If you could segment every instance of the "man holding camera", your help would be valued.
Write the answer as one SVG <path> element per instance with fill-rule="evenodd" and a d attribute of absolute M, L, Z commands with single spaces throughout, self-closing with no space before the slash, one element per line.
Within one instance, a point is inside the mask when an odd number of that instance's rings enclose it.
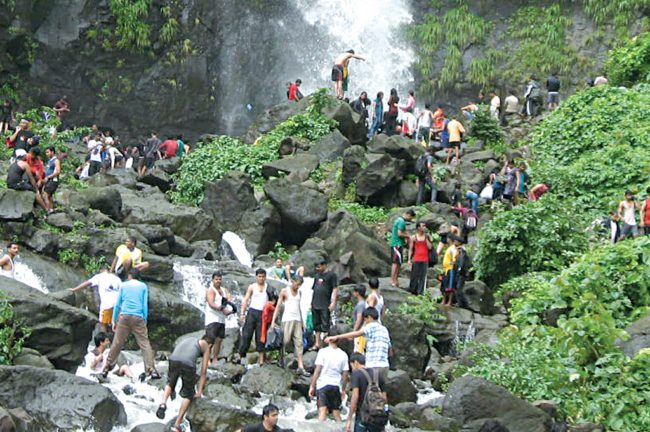
<path fill-rule="evenodd" d="M 225 324 L 226 316 L 236 312 L 236 308 L 232 302 L 232 298 L 228 290 L 222 286 L 223 275 L 219 272 L 215 272 L 212 276 L 212 284 L 208 289 L 206 295 L 206 303 L 204 312 L 205 318 L 206 333 L 214 342 L 214 354 L 210 360 L 210 364 L 217 362 L 220 349 L 221 342 L 225 337 Z"/>
<path fill-rule="evenodd" d="M 625 191 L 625 200 L 621 201 L 618 207 L 618 212 L 619 218 L 623 220 L 623 225 L 619 241 L 623 240 L 631 235 L 635 238 L 639 236 L 638 226 L 636 220 L 636 210 L 640 210 L 641 206 L 637 203 L 635 198 L 630 190 Z"/>

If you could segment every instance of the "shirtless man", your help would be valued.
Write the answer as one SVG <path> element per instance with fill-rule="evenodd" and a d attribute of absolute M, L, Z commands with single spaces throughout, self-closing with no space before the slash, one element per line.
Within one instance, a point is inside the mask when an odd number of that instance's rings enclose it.
<path fill-rule="evenodd" d="M 14 242 L 10 242 L 7 246 L 7 254 L 0 258 L 0 276 L 9 277 L 7 278 L 15 279 L 15 271 L 14 260 L 19 250 L 19 245 Z"/>
<path fill-rule="evenodd" d="M 335 83 L 335 94 L 338 99 L 343 100 L 344 98 L 343 79 L 344 81 L 344 71 L 348 66 L 349 60 L 352 58 L 361 60 L 365 61 L 365 59 L 359 56 L 355 55 L 354 50 L 349 50 L 340 54 L 334 59 L 334 64 L 332 70 L 332 79 Z"/>

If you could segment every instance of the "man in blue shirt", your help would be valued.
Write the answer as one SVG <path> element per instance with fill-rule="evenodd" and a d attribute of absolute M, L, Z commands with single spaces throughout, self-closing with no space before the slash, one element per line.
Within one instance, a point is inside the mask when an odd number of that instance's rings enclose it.
<path fill-rule="evenodd" d="M 160 379 L 160 374 L 155 370 L 153 350 L 149 341 L 147 327 L 149 294 L 147 285 L 139 280 L 140 271 L 135 268 L 131 268 L 127 276 L 127 280 L 120 284 L 118 296 L 113 312 L 112 329 L 115 333 L 114 340 L 104 369 L 98 378 L 101 381 L 106 379 L 109 371 L 113 368 L 122 348 L 132 332 L 142 353 L 146 371 L 139 377 L 143 381 L 147 374 L 153 379 Z"/>

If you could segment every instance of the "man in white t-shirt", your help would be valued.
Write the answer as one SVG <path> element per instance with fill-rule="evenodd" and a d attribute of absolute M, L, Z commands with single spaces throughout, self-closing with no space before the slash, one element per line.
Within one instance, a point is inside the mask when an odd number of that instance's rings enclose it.
<path fill-rule="evenodd" d="M 499 120 L 499 116 L 501 107 L 501 100 L 499 96 L 493 91 L 490 94 L 491 99 L 490 102 L 490 111 L 491 115 L 495 120 Z"/>
<path fill-rule="evenodd" d="M 318 353 L 315 363 L 316 368 L 311 383 L 309 390 L 309 394 L 312 398 L 317 394 L 318 416 L 318 420 L 322 422 L 327 419 L 328 412 L 331 412 L 336 421 L 341 421 L 340 413 L 342 401 L 345 395 L 345 390 L 348 382 L 349 374 L 348 356 L 344 351 L 339 348 L 336 340 L 329 338 L 328 347 L 321 349 Z M 334 331 L 330 331 L 330 336 L 334 335 Z"/>
<path fill-rule="evenodd" d="M 99 273 L 87 281 L 80 284 L 77 287 L 68 289 L 73 292 L 79 290 L 89 287 L 97 287 L 99 295 L 99 312 L 100 332 L 107 332 L 108 328 L 112 321 L 113 309 L 115 305 L 117 298 L 121 281 L 115 274 L 109 272 L 108 266 L 104 266 Z"/>

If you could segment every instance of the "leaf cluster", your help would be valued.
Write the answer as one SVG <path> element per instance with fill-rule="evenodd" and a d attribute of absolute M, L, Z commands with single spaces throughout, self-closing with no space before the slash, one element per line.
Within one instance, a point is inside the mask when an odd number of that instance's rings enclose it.
<path fill-rule="evenodd" d="M 611 51 L 605 65 L 610 83 L 617 86 L 630 86 L 642 82 L 650 83 L 650 31 L 633 38 L 624 45 Z"/>
<path fill-rule="evenodd" d="M 5 297 L 0 292 L 0 365 L 11 365 L 14 359 L 21 351 L 25 340 L 31 333 L 30 329 L 17 322 L 14 312 L 13 307 Z"/>

